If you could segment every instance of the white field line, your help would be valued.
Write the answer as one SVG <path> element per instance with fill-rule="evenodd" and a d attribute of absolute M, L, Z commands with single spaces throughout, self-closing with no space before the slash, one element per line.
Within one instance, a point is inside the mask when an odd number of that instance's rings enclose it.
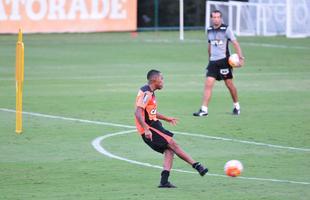
<path fill-rule="evenodd" d="M 111 79 L 128 77 L 128 75 L 112 75 L 114 76 L 108 75 L 103 75 L 99 76 L 95 75 L 90 75 L 88 76 L 69 76 L 71 77 L 66 76 L 60 77 L 62 76 L 52 77 L 46 77 L 28 76 L 26 80 L 24 81 L 33 81 L 50 80 L 54 81 L 59 80 L 94 80 Z M 292 72 L 279 72 L 275 73 L 269 72 L 261 72 L 258 74 L 256 74 L 244 72 L 242 74 L 238 74 L 238 76 L 255 76 L 253 77 L 262 76 L 282 76 L 280 77 L 287 76 L 292 76 Z M 187 74 L 189 73 L 185 74 L 174 74 L 174 77 L 185 77 L 183 76 L 190 77 L 200 77 L 203 75 L 200 73 Z M 15 81 L 15 77 L 0 77 L 0 81 Z M 310 73 L 310 72 L 300 72 L 296 71 L 295 70 L 294 75 L 309 75 Z M 138 78 L 142 76 L 131 76 L 133 78 L 135 77 Z M 250 67 L 258 67 L 253 65 Z M 200 84 L 200 81 L 199 83 L 196 84 Z"/>
<path fill-rule="evenodd" d="M 286 149 L 290 150 L 305 151 L 310 151 L 310 149 L 304 148 L 300 148 L 285 146 L 276 145 L 264 143 L 250 141 L 242 140 L 227 138 L 212 136 L 198 134 L 192 133 L 183 132 L 173 131 L 175 133 L 183 135 L 199 137 L 204 138 L 212 139 L 217 140 L 228 141 L 242 143 L 247 144 L 260 146 L 264 146 L 273 148 Z"/>
<path fill-rule="evenodd" d="M 296 151 L 310 152 L 310 148 L 300 148 L 296 147 L 284 146 L 258 142 L 242 140 L 227 138 L 221 137 L 211 136 L 199 134 L 196 134 L 185 132 L 172 131 L 178 134 L 186 135 L 191 136 L 205 138 L 217 140 L 233 142 L 247 144 L 252 145 L 263 146 L 272 148 L 283 149 L 289 150 Z M 83 123 L 101 125 L 124 128 L 135 129 L 135 126 L 126 125 L 122 124 L 112 123 L 99 121 L 95 121 L 82 119 L 67 117 L 57 116 L 31 112 L 25 112 L 24 110 L 23 114 L 32 116 L 48 118 L 53 119 L 57 119 L 69 121 L 73 121 Z M 6 112 L 10 112 L 15 113 L 16 111 L 11 109 L 1 108 L 0 107 L 0 111 Z"/>
<path fill-rule="evenodd" d="M 306 49 L 304 50 L 310 49 L 310 47 L 302 46 L 294 46 L 286 45 L 276 44 L 260 43 L 255 43 L 243 42 L 245 43 L 240 43 L 242 44 L 250 46 L 256 46 L 260 47 L 273 48 L 291 49 Z"/>
<path fill-rule="evenodd" d="M 78 122 L 91 124 L 102 125 L 117 127 L 128 128 L 136 128 L 133 126 L 129 126 L 120 124 L 112 123 L 97 121 L 86 120 L 82 119 L 66 117 L 50 115 L 38 113 L 30 112 L 23 111 L 23 114 L 33 116 L 47 118 L 53 119 L 57 119 L 69 121 L 73 121 Z M 12 112 L 15 113 L 16 111 L 11 109 L 1 108 L 0 107 L 0 111 L 8 112 Z"/>
<path fill-rule="evenodd" d="M 116 159 L 134 164 L 153 168 L 162 169 L 162 167 L 157 165 L 155 165 L 148 163 L 132 160 L 122 157 L 113 154 L 105 149 L 101 144 L 104 140 L 110 137 L 136 132 L 136 130 L 126 130 L 128 131 L 124 131 L 108 134 L 95 138 L 92 142 L 93 147 L 100 153 L 108 157 Z M 264 181 L 273 182 L 284 183 L 297 184 L 306 185 L 310 185 L 310 183 L 308 182 L 293 181 L 287 180 L 272 179 L 268 178 L 247 177 L 242 177 L 242 176 L 237 178 L 237 179 L 241 179 L 259 181 Z M 178 169 L 171 169 L 174 171 L 186 173 L 197 174 L 197 172 L 184 170 Z M 217 174 L 208 173 L 207 175 L 210 176 L 229 178 L 228 176 Z"/>
<path fill-rule="evenodd" d="M 304 46 L 294 46 L 279 44 L 260 43 L 250 42 L 240 42 L 240 45 L 261 47 L 266 48 L 273 48 L 288 49 L 286 48 L 294 49 L 298 49 L 305 50 L 310 49 L 310 47 Z M 144 42 L 151 43 L 180 43 L 180 41 L 179 40 L 167 39 L 145 39 Z M 186 39 L 181 43 L 206 43 L 206 40 L 200 39 Z"/>

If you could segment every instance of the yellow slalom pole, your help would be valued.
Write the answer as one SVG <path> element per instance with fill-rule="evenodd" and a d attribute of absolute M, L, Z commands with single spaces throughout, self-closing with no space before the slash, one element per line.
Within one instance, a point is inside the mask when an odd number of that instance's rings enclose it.
<path fill-rule="evenodd" d="M 24 51 L 23 36 L 22 31 L 23 30 L 19 29 L 18 38 L 18 40 L 16 44 L 16 132 L 17 134 L 21 134 L 22 132 L 22 97 L 23 91 L 24 71 Z"/>

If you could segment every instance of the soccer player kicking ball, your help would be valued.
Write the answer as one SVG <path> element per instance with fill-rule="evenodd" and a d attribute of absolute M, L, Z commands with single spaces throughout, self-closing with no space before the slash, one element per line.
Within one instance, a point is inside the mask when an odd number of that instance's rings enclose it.
<path fill-rule="evenodd" d="M 168 122 L 173 125 L 177 125 L 177 119 L 170 117 L 165 116 L 157 112 L 157 104 L 155 94 L 155 90 L 159 90 L 163 88 L 164 81 L 161 72 L 156 70 L 150 70 L 147 75 L 148 84 L 140 88 L 136 100 L 135 120 L 137 129 L 145 143 L 149 146 L 154 150 L 160 153 L 164 154 L 163 170 L 161 173 L 161 180 L 158 188 L 175 188 L 175 186 L 168 181 L 169 175 L 172 168 L 174 154 L 175 154 L 189 164 L 195 169 L 196 169 L 201 176 L 204 176 L 209 170 L 203 166 L 198 162 L 194 160 L 185 152 L 182 149 L 176 142 L 173 138 L 173 133 L 163 128 L 162 124 L 158 119 Z"/>

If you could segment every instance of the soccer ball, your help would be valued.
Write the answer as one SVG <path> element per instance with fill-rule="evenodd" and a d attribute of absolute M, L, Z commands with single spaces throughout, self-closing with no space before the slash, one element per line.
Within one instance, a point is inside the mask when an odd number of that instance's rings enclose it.
<path fill-rule="evenodd" d="M 224 170 L 227 176 L 235 177 L 239 176 L 242 172 L 243 170 L 243 166 L 241 162 L 237 160 L 231 160 L 227 162 L 226 163 L 224 167 Z"/>
<path fill-rule="evenodd" d="M 231 67 L 240 67 L 240 62 L 238 54 L 233 54 L 229 56 L 228 62 Z"/>

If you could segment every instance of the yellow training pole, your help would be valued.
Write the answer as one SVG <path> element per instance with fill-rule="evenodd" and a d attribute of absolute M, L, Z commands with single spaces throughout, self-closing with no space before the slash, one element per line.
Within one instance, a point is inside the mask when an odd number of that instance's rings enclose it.
<path fill-rule="evenodd" d="M 22 98 L 23 91 L 24 71 L 24 45 L 22 39 L 23 35 L 22 34 L 22 30 L 20 29 L 19 28 L 18 39 L 16 46 L 16 132 L 17 134 L 21 134 L 22 132 Z"/>

